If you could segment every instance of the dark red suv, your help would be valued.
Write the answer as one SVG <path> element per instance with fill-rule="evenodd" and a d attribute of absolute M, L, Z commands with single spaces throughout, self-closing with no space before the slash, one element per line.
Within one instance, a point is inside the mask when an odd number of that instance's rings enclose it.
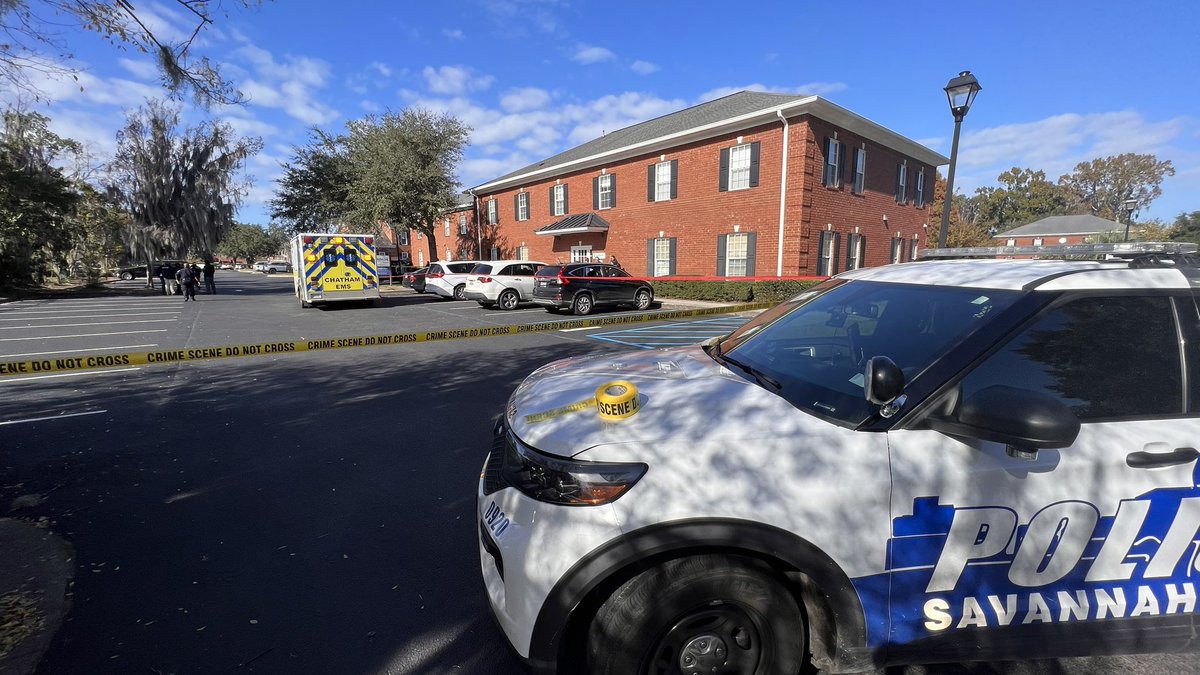
<path fill-rule="evenodd" d="M 588 315 L 595 307 L 628 304 L 639 310 L 648 309 L 653 299 L 653 288 L 648 282 L 631 277 L 627 272 L 613 265 L 593 263 L 574 263 L 563 265 L 548 265 L 536 272 L 532 301 L 547 308 L 551 313 L 570 308 L 575 315 Z"/>

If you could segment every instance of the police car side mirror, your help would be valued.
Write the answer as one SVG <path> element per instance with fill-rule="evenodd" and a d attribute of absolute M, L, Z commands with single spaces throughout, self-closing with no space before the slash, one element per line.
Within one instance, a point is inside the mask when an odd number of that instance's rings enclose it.
<path fill-rule="evenodd" d="M 864 390 L 865 398 L 870 402 L 877 405 L 884 406 L 891 403 L 902 394 L 905 385 L 903 372 L 891 359 L 885 356 L 876 356 L 869 359 L 866 365 L 864 375 L 865 379 Z"/>
<path fill-rule="evenodd" d="M 930 427 L 939 432 L 1006 444 L 1017 450 L 1055 449 L 1068 447 L 1073 444 L 1080 430 L 1080 422 L 1071 409 L 1056 398 L 1041 392 L 996 384 L 969 395 L 961 404 L 956 414 L 949 416 L 934 416 L 929 419 Z"/>

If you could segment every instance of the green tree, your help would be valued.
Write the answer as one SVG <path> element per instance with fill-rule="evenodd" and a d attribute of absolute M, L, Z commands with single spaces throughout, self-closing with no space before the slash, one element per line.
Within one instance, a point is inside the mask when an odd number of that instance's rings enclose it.
<path fill-rule="evenodd" d="M 991 233 L 1002 232 L 1053 215 L 1062 215 L 1068 212 L 1068 196 L 1065 189 L 1047 180 L 1044 171 L 1014 167 L 998 176 L 999 187 L 982 187 L 976 190 L 976 195 L 980 200 L 980 220 L 983 227 Z"/>
<path fill-rule="evenodd" d="M 71 247 L 66 257 L 67 267 L 72 276 L 81 276 L 90 281 L 97 280 L 101 271 L 113 268 L 125 251 L 121 233 L 130 225 L 129 214 L 107 195 L 97 191 L 93 186 L 83 182 L 75 182 L 79 198 L 72 218 Z"/>
<path fill-rule="evenodd" d="M 947 237 L 947 247 L 989 246 L 994 243 L 986 230 L 980 223 L 980 198 L 977 196 L 968 198 L 957 192 L 951 202 L 951 209 Z M 946 182 L 939 172 L 935 175 L 934 199 L 930 207 L 930 228 L 936 228 L 931 234 L 931 246 L 936 242 L 940 232 L 940 226 L 946 186 Z"/>
<path fill-rule="evenodd" d="M 454 205 L 458 183 L 454 174 L 471 129 L 455 117 L 411 107 L 399 113 L 390 112 L 380 116 L 371 116 L 349 123 L 346 145 L 351 177 L 348 199 L 350 219 L 360 227 L 374 229 L 378 222 L 413 227 L 427 236 L 430 260 L 439 260 L 436 238 L 435 218 Z"/>
<path fill-rule="evenodd" d="M 242 102 L 242 95 L 221 74 L 217 65 L 206 57 L 194 55 L 192 46 L 205 30 L 211 26 L 222 5 L 219 0 L 166 0 L 165 5 L 172 5 L 191 21 L 192 29 L 186 40 L 172 42 L 155 33 L 147 16 L 127 0 L 108 2 L 97 0 L 0 0 L 0 30 L 5 35 L 0 41 L 0 81 L 5 81 L 14 89 L 42 97 L 32 78 L 31 74 L 76 75 L 79 68 L 73 61 L 69 42 L 63 32 L 66 27 L 95 32 L 120 50 L 131 48 L 154 57 L 159 67 L 163 84 L 173 96 L 189 95 L 200 104 Z M 238 0 L 237 4 L 247 7 L 259 5 L 260 0 Z"/>
<path fill-rule="evenodd" d="M 113 182 L 110 190 L 130 213 L 131 221 L 125 232 L 126 242 L 135 258 L 149 262 L 164 255 L 176 257 L 190 250 L 212 252 L 232 221 L 233 213 L 248 185 L 248 179 L 238 180 L 238 172 L 247 158 L 261 149 L 261 139 L 235 137 L 230 125 L 207 120 L 194 127 L 180 128 L 179 109 L 151 100 L 146 106 L 128 114 L 126 127 L 118 133 L 118 148 L 110 167 Z"/>
<path fill-rule="evenodd" d="M 1176 218 L 1173 224 L 1173 229 L 1171 235 L 1172 240 L 1200 243 L 1200 211 L 1194 211 L 1189 213 L 1180 213 Z"/>
<path fill-rule="evenodd" d="M 70 246 L 71 218 L 78 196 L 72 184 L 53 163 L 64 152 L 75 146 L 74 142 L 57 136 L 48 130 L 48 119 L 42 115 L 23 113 L 10 110 L 3 115 L 3 126 L 0 130 L 0 287 L 41 282 L 49 270 L 57 264 Z"/>
<path fill-rule="evenodd" d="M 351 178 L 349 161 L 342 140 L 319 129 L 312 128 L 309 143 L 303 146 L 294 146 L 292 160 L 284 164 L 285 173 L 277 182 L 277 190 L 270 203 L 272 218 L 287 224 L 292 232 L 323 232 L 335 229 L 338 223 L 346 218 L 349 209 L 348 195 Z"/>
<path fill-rule="evenodd" d="M 288 234 L 283 228 L 277 227 L 266 229 L 258 225 L 234 223 L 223 236 L 216 249 L 219 254 L 237 259 L 244 259 L 248 262 L 275 254 L 287 243 Z"/>
<path fill-rule="evenodd" d="M 1120 222 L 1126 217 L 1125 201 L 1134 200 L 1134 214 L 1148 207 L 1161 193 L 1161 184 L 1166 177 L 1175 175 L 1175 170 L 1170 160 L 1159 161 L 1153 154 L 1124 154 L 1096 159 L 1078 164 L 1072 173 L 1060 177 L 1059 185 L 1066 190 L 1073 210 Z"/>

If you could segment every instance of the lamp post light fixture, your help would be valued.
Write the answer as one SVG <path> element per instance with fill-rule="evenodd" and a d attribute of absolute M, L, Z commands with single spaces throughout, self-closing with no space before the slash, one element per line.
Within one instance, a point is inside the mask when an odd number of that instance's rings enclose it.
<path fill-rule="evenodd" d="M 949 106 L 955 121 L 953 140 L 945 192 L 943 198 L 943 205 L 939 241 L 939 248 L 946 247 L 948 235 L 950 210 L 952 206 L 954 180 L 961 123 L 973 103 L 976 95 L 982 88 L 976 78 L 968 71 L 962 71 L 958 76 L 950 80 L 945 89 L 948 98 Z"/>
<path fill-rule="evenodd" d="M 1129 242 L 1129 234 L 1132 217 L 1133 212 L 1136 210 L 1138 203 L 1138 199 L 1127 199 L 1123 201 L 1123 207 L 1125 214 L 1125 228 L 1123 242 Z"/>

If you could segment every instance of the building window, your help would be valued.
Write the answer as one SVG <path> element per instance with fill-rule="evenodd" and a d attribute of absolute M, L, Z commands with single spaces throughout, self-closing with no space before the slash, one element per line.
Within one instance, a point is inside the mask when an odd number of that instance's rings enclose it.
<path fill-rule="evenodd" d="M 529 260 L 529 252 L 527 246 L 521 245 L 517 250 L 517 260 Z"/>
<path fill-rule="evenodd" d="M 558 184 L 552 187 L 553 201 L 552 215 L 559 216 L 565 215 L 567 211 L 566 194 L 566 185 Z"/>
<path fill-rule="evenodd" d="M 497 204 L 495 199 L 489 199 L 487 207 L 487 224 L 494 225 L 498 223 L 498 219 Z"/>
<path fill-rule="evenodd" d="M 451 230 L 450 221 L 449 217 L 447 217 L 444 222 L 444 236 L 448 238 L 451 234 Z"/>
<path fill-rule="evenodd" d="M 459 217 L 458 227 L 458 231 L 459 235 L 468 235 L 467 219 L 465 214 L 460 214 Z"/>
<path fill-rule="evenodd" d="M 670 276 L 671 258 L 671 240 L 667 238 L 658 238 L 654 240 L 654 260 L 653 277 Z"/>
<path fill-rule="evenodd" d="M 418 254 L 418 266 L 423 267 L 425 266 L 424 255 L 423 251 L 419 251 Z"/>
<path fill-rule="evenodd" d="M 586 262 L 590 262 L 592 254 L 592 246 L 588 245 L 571 246 L 571 263 Z"/>
<path fill-rule="evenodd" d="M 516 217 L 518 221 L 524 221 L 529 219 L 529 194 L 525 192 L 521 192 L 516 195 L 516 203 L 515 207 L 516 213 Z"/>
<path fill-rule="evenodd" d="M 863 235 L 858 233 L 848 235 L 846 255 L 846 270 L 854 270 L 862 268 L 864 265 L 865 241 Z"/>
<path fill-rule="evenodd" d="M 1043 238 L 1038 237 L 1040 238 L 1034 238 L 1033 241 L 1032 245 L 1035 246 L 1042 246 L 1043 244 Z"/>
<path fill-rule="evenodd" d="M 399 245 L 406 246 L 410 244 L 409 235 L 409 231 L 407 229 L 399 231 Z"/>
<path fill-rule="evenodd" d="M 500 251 L 499 247 L 492 246 L 490 250 L 490 260 L 500 260 Z"/>
<path fill-rule="evenodd" d="M 1006 246 L 1012 247 L 1016 245 L 1015 239 L 1011 238 L 1010 238 L 1006 240 Z"/>
<path fill-rule="evenodd" d="M 918 240 L 915 236 L 914 238 L 909 240 L 908 247 L 907 256 L 907 260 L 911 262 L 917 260 L 917 252 Z"/>
<path fill-rule="evenodd" d="M 825 160 L 823 176 L 823 184 L 829 187 L 836 188 L 841 186 L 841 174 L 842 158 L 844 145 L 833 138 L 825 138 Z"/>
<path fill-rule="evenodd" d="M 597 188 L 598 192 L 597 201 L 597 209 L 608 209 L 614 207 L 613 175 L 609 174 L 598 176 L 597 183 Z"/>
<path fill-rule="evenodd" d="M 728 234 L 726 242 L 726 276 L 747 276 L 748 234 L 742 233 L 740 234 Z"/>
<path fill-rule="evenodd" d="M 925 174 L 923 170 L 917 171 L 915 176 L 914 197 L 914 205 L 917 207 L 922 207 L 925 205 L 924 198 L 924 176 Z"/>
<path fill-rule="evenodd" d="M 671 191 L 672 179 L 672 162 L 668 161 L 658 163 L 655 168 L 655 197 L 654 201 L 669 201 L 672 197 Z"/>
<path fill-rule="evenodd" d="M 729 173 L 728 180 L 729 190 L 747 189 L 751 187 L 750 182 L 751 148 L 750 144 L 741 144 L 730 149 L 729 160 Z"/>
<path fill-rule="evenodd" d="M 891 263 L 896 264 L 903 261 L 904 244 L 904 240 L 898 237 L 892 238 L 891 247 Z"/>
<path fill-rule="evenodd" d="M 907 165 L 902 163 L 897 165 L 896 201 L 899 205 L 906 202 Z"/>
<path fill-rule="evenodd" d="M 448 261 L 452 261 L 453 259 L 452 253 L 449 247 L 447 247 L 445 251 L 445 255 L 444 260 Z"/>
<path fill-rule="evenodd" d="M 862 194 L 865 190 L 865 163 L 866 151 L 862 148 L 855 149 L 854 180 L 852 190 L 853 194 Z"/>
<path fill-rule="evenodd" d="M 819 253 L 817 274 L 821 276 L 831 276 L 837 274 L 837 264 L 839 252 L 839 234 L 831 231 L 824 231 L 820 233 L 819 242 Z"/>

